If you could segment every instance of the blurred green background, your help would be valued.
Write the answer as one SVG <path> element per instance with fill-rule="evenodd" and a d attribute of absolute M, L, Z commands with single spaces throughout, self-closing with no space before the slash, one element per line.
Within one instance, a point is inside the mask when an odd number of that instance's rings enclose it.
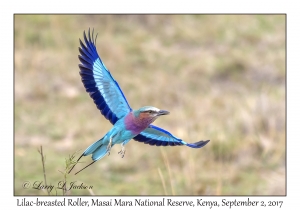
<path fill-rule="evenodd" d="M 154 124 L 162 127 L 188 142 L 210 139 L 211 140 L 203 149 L 194 149 L 186 147 L 159 147 L 146 145 L 132 140 L 126 147 L 126 156 L 122 159 L 117 153 L 120 149 L 119 144 L 112 148 L 111 154 L 77 175 L 71 174 L 67 177 L 67 183 L 74 181 L 79 185 L 93 186 L 93 190 L 75 189 L 68 192 L 69 195 L 258 195 L 285 195 L 286 186 L 285 181 L 286 160 L 285 149 L 286 120 L 285 116 L 285 15 L 14 15 L 15 49 L 14 61 L 15 69 L 15 149 L 14 153 L 15 175 L 14 195 L 47 195 L 45 190 L 23 189 L 23 182 L 44 181 L 40 154 L 36 151 L 42 145 L 46 159 L 45 164 L 48 184 L 56 186 L 58 182 L 63 180 L 63 175 L 59 172 L 64 170 L 66 157 L 77 151 L 83 152 L 86 147 L 103 136 L 111 128 L 111 124 L 103 117 L 83 87 L 79 74 L 78 57 L 79 38 L 83 38 L 83 31 L 92 28 L 98 33 L 97 44 L 98 53 L 119 84 L 133 110 L 149 104 L 167 110 L 172 113 L 157 120 Z M 76 171 L 91 161 L 90 157 L 86 157 L 83 164 L 76 165 Z M 61 190 L 52 190 L 51 195 L 62 194 Z"/>

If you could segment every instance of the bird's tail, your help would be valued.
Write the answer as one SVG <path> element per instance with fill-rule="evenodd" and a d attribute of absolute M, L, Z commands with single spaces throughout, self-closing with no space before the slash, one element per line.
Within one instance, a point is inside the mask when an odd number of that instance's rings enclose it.
<path fill-rule="evenodd" d="M 193 148 L 200 148 L 205 146 L 210 140 L 206 140 L 206 141 L 201 140 L 201 141 L 193 143 L 187 144 L 185 145 L 190 147 Z"/>
<path fill-rule="evenodd" d="M 77 174 L 86 168 L 102 158 L 108 153 L 107 147 L 109 142 L 105 143 L 103 142 L 103 138 L 94 143 L 88 147 L 78 159 L 71 169 L 70 168 L 69 174 L 78 162 L 83 156 L 87 156 L 91 154 L 92 154 L 92 158 L 93 162 L 83 168 L 79 171 L 75 173 L 75 175 Z"/>

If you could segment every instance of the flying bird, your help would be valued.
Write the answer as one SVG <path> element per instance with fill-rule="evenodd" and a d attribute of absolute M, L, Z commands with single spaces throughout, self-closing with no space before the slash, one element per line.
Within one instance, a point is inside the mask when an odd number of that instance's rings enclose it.
<path fill-rule="evenodd" d="M 97 52 L 96 45 L 97 34 L 94 39 L 94 29 L 91 36 L 89 29 L 87 38 L 85 31 L 84 30 L 83 36 L 85 44 L 79 39 L 80 45 L 79 49 L 80 55 L 78 56 L 81 63 L 79 64 L 81 80 L 86 90 L 104 117 L 112 123 L 113 127 L 107 132 L 105 136 L 95 142 L 86 149 L 78 159 L 76 163 L 84 156 L 92 155 L 93 162 L 88 165 L 76 173 L 76 174 L 102 158 L 107 154 L 109 155 L 112 147 L 116 144 L 121 144 L 121 150 L 119 153 L 123 158 L 125 154 L 125 145 L 132 139 L 138 142 L 142 142 L 146 144 L 160 146 L 171 146 L 184 145 L 193 148 L 200 148 L 206 145 L 210 140 L 203 141 L 203 140 L 193 143 L 188 143 L 176 137 L 169 132 L 152 124 L 158 117 L 169 114 L 167 110 L 162 110 L 152 106 L 145 106 L 136 110 L 132 110 L 127 101 L 120 87 L 102 61 Z M 76 165 L 75 163 L 69 172 L 69 174 Z"/>

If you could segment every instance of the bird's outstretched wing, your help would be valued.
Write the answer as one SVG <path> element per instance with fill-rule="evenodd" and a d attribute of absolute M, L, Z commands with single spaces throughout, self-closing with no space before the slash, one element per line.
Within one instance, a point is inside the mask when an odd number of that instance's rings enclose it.
<path fill-rule="evenodd" d="M 84 40 L 85 44 L 79 39 L 81 47 L 79 49 L 80 55 L 78 56 L 81 64 L 79 64 L 80 72 L 83 84 L 87 91 L 90 95 L 97 107 L 105 117 L 107 119 L 113 124 L 119 119 L 121 118 L 131 111 L 131 109 L 123 93 L 118 84 L 114 79 L 100 58 L 97 52 L 95 44 L 97 36 L 94 40 L 94 34 L 92 31 L 92 37 L 91 39 L 90 30 L 88 32 L 88 39 L 84 31 Z"/>
<path fill-rule="evenodd" d="M 192 148 L 200 148 L 206 145 L 210 140 L 203 141 L 203 140 L 193 143 L 190 144 L 172 135 L 172 134 L 165 130 L 156 126 L 152 125 L 151 125 L 135 137 L 134 136 L 134 140 L 139 142 L 143 142 L 146 144 L 160 146 L 170 146 L 185 145 Z"/>

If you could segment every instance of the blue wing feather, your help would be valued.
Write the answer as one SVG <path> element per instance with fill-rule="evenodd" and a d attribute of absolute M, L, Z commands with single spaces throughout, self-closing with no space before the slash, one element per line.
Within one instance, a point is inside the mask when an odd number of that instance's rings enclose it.
<path fill-rule="evenodd" d="M 123 93 L 118 84 L 114 79 L 100 58 L 97 52 L 95 44 L 97 36 L 94 40 L 94 34 L 92 31 L 92 38 L 89 29 L 88 34 L 88 38 L 84 31 L 84 40 L 85 44 L 79 39 L 80 44 L 79 53 L 80 51 L 79 59 L 81 63 L 79 65 L 82 82 L 86 90 L 90 95 L 97 107 L 105 117 L 107 119 L 113 124 L 118 120 L 123 117 L 132 110 L 129 105 Z"/>
<path fill-rule="evenodd" d="M 134 140 L 139 142 L 143 142 L 146 144 L 160 146 L 170 146 L 185 145 L 189 147 L 196 148 L 200 148 L 206 145 L 210 140 L 203 141 L 203 140 L 193 143 L 190 144 L 176 137 L 167 131 L 159 127 L 152 125 L 151 125 L 135 137 L 134 136 Z"/>

